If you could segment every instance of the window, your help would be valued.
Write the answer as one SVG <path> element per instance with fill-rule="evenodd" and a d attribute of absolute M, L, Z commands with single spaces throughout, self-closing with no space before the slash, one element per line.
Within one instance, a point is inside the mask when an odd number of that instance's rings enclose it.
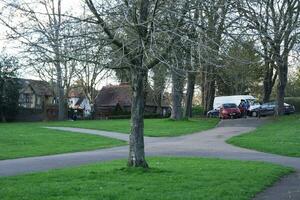
<path fill-rule="evenodd" d="M 36 102 L 37 105 L 41 105 L 41 97 L 39 96 L 37 96 L 37 104 Z"/>
<path fill-rule="evenodd" d="M 31 95 L 29 94 L 24 94 L 24 97 L 25 103 L 31 103 Z"/>

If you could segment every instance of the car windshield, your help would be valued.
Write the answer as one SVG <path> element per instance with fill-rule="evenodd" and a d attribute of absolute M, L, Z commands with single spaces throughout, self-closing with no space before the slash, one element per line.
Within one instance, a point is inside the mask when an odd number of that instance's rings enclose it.
<path fill-rule="evenodd" d="M 237 105 L 235 104 L 223 104 L 223 107 L 226 108 L 237 108 Z"/>
<path fill-rule="evenodd" d="M 263 105 L 268 106 L 272 106 L 276 105 L 276 102 L 266 102 L 268 103 L 264 103 Z"/>
<path fill-rule="evenodd" d="M 249 104 L 252 106 L 256 105 L 260 105 L 259 101 L 255 100 L 248 100 Z"/>

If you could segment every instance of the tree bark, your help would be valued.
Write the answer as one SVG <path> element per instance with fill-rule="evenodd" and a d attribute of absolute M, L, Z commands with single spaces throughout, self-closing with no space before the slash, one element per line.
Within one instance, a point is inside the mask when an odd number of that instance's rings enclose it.
<path fill-rule="evenodd" d="M 1 114 L 1 120 L 2 122 L 6 122 L 6 118 L 3 112 Z"/>
<path fill-rule="evenodd" d="M 272 85 L 273 69 L 274 68 L 270 68 L 269 64 L 266 64 L 266 70 L 264 76 L 263 87 L 264 91 L 263 96 L 263 102 L 268 102 L 270 101 L 270 97 L 272 92 L 273 85 Z"/>
<path fill-rule="evenodd" d="M 171 73 L 172 73 L 172 108 L 171 119 L 176 120 L 180 120 L 183 118 L 182 107 L 183 89 L 183 78 L 178 70 L 174 68 Z"/>
<path fill-rule="evenodd" d="M 216 81 L 215 80 L 215 66 L 210 65 L 208 66 L 207 67 L 207 72 L 204 85 L 204 106 L 203 104 L 204 110 L 204 111 L 205 116 L 208 111 L 213 109 L 213 105 L 215 94 Z"/>
<path fill-rule="evenodd" d="M 129 145 L 129 151 L 128 166 L 133 167 L 140 167 L 147 168 L 148 165 L 145 159 L 144 140 L 144 99 L 145 89 L 144 84 L 147 73 L 139 69 L 135 69 L 137 70 L 132 70 L 132 90 L 133 94 L 132 94 L 131 117 L 131 131 Z"/>
<path fill-rule="evenodd" d="M 163 115 L 162 111 L 162 107 L 163 93 L 165 88 L 166 76 L 167 70 L 165 66 L 159 65 L 153 68 L 153 73 L 154 93 L 154 100 L 157 107 L 156 108 L 156 113 L 160 115 Z"/>
<path fill-rule="evenodd" d="M 66 107 L 65 101 L 64 90 L 62 80 L 62 71 L 59 60 L 56 64 L 57 80 L 57 86 L 56 84 L 58 99 L 58 120 L 64 120 L 65 118 L 66 111 L 65 107 Z"/>
<path fill-rule="evenodd" d="M 284 113 L 284 104 L 285 90 L 287 83 L 288 66 L 287 62 L 287 58 L 280 62 L 278 64 L 278 70 L 279 78 L 277 88 L 277 106 L 278 106 L 277 110 L 277 114 L 279 115 L 283 115 Z"/>
<path fill-rule="evenodd" d="M 186 95 L 185 112 L 185 117 L 190 118 L 192 117 L 192 106 L 194 93 L 194 89 L 195 85 L 196 77 L 195 73 L 188 73 L 187 82 L 187 91 Z"/>
<path fill-rule="evenodd" d="M 265 69 L 263 85 L 263 102 L 269 102 L 270 100 L 271 94 L 275 83 L 277 78 L 277 69 L 274 75 L 274 73 L 275 65 L 273 61 L 269 60 L 271 58 L 265 57 L 264 61 L 265 65 Z M 265 43 L 263 43 L 265 49 L 264 50 L 264 54 L 270 56 L 268 52 L 267 47 Z"/>

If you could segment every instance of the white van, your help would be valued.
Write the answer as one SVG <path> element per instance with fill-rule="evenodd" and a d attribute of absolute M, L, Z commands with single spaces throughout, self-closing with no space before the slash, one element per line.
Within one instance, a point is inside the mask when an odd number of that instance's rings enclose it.
<path fill-rule="evenodd" d="M 222 104 L 227 103 L 233 103 L 237 105 L 238 106 L 240 104 L 241 100 L 245 100 L 249 102 L 255 101 L 256 99 L 256 98 L 250 95 L 234 95 L 232 96 L 221 96 L 215 97 L 213 107 L 214 109 L 218 109 Z"/>

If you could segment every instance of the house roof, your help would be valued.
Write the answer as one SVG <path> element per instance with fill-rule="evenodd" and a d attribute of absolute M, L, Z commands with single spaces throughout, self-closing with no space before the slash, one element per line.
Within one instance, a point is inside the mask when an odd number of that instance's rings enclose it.
<path fill-rule="evenodd" d="M 36 94 L 42 96 L 54 96 L 54 91 L 51 86 L 48 82 L 39 80 L 25 79 L 20 79 L 19 77 L 18 81 L 21 86 L 21 91 L 28 86 L 30 86 L 35 93 Z"/>
<path fill-rule="evenodd" d="M 123 83 L 119 85 L 112 85 L 104 86 L 100 91 L 97 96 L 95 100 L 95 104 L 98 106 L 117 106 L 115 105 L 119 104 L 122 106 L 131 106 L 132 98 L 132 89 L 130 85 L 126 83 Z M 155 106 L 157 105 L 154 100 L 154 94 L 153 90 L 149 87 L 147 91 L 146 101 L 146 105 L 149 106 Z M 168 106 L 167 102 L 165 100 L 162 104 L 162 106 Z"/>

